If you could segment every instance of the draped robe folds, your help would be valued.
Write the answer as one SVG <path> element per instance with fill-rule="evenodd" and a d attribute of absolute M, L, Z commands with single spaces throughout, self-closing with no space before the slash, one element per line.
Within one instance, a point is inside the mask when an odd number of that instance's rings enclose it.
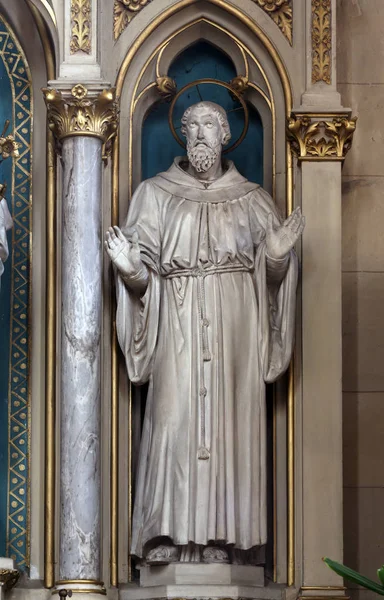
<path fill-rule="evenodd" d="M 201 544 L 219 540 L 242 550 L 266 543 L 266 424 L 265 383 L 274 381 L 287 369 L 292 351 L 298 262 L 293 251 L 283 260 L 273 260 L 266 254 L 265 231 L 268 213 L 273 213 L 275 228 L 280 222 L 273 201 L 263 189 L 242 177 L 230 161 L 223 176 L 207 186 L 181 169 L 179 157 L 168 171 L 142 183 L 133 196 L 123 234 L 130 240 L 137 230 L 142 260 L 149 270 L 149 284 L 142 298 L 117 277 L 117 326 L 119 341 L 125 356 L 130 381 L 139 384 L 150 381 L 141 442 L 133 519 L 131 553 L 141 558 L 146 543 L 158 536 L 169 536 L 176 545 Z"/>
<path fill-rule="evenodd" d="M 13 221 L 8 208 L 5 198 L 0 200 L 0 278 L 4 271 L 4 262 L 8 259 L 9 253 L 7 238 L 7 231 L 13 227 Z M 0 280 L 0 286 L 1 284 L 1 278 Z"/>

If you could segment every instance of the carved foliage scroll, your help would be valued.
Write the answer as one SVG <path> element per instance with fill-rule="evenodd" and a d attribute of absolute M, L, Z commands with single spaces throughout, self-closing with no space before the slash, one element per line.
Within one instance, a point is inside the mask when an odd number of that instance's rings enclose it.
<path fill-rule="evenodd" d="M 292 0 L 254 0 L 273 20 L 278 26 L 291 45 L 292 45 L 292 22 L 293 4 Z"/>
<path fill-rule="evenodd" d="M 320 81 L 330 84 L 331 80 L 332 53 L 331 40 L 331 0 L 312 0 L 312 83 L 316 83 Z"/>
<path fill-rule="evenodd" d="M 71 30 L 70 53 L 74 54 L 80 51 L 89 54 L 91 51 L 91 0 L 71 0 Z"/>
<path fill-rule="evenodd" d="M 139 11 L 152 0 L 115 0 L 114 5 L 114 37 L 116 41 L 125 29 L 130 22 Z"/>

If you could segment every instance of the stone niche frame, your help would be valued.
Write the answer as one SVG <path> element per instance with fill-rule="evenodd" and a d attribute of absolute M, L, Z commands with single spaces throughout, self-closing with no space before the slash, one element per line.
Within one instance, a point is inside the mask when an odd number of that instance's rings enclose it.
<path fill-rule="evenodd" d="M 282 214 L 291 211 L 293 200 L 293 184 L 291 154 L 285 138 L 286 119 L 292 108 L 292 92 L 289 79 L 280 56 L 272 57 L 271 53 L 276 52 L 273 44 L 260 37 L 242 20 L 214 3 L 202 1 L 179 11 L 157 26 L 156 30 L 148 36 L 130 61 L 123 59 L 117 79 L 116 92 L 120 102 L 120 127 L 113 154 L 112 197 L 115 203 L 111 210 L 121 223 L 127 212 L 130 198 L 141 180 L 141 128 L 146 115 L 160 99 L 155 78 L 167 76 L 170 65 L 183 50 L 200 40 L 209 42 L 231 58 L 238 76 L 246 75 L 244 61 L 247 61 L 248 80 L 261 88 L 261 93 L 255 89 L 246 91 L 246 99 L 259 111 L 264 131 L 264 161 L 265 187 L 273 196 Z M 295 521 L 297 529 L 293 530 L 294 514 L 288 515 L 298 509 L 300 496 L 295 492 L 294 474 L 288 460 L 295 454 L 296 465 L 300 465 L 301 458 L 293 447 L 295 423 L 288 424 L 287 395 L 291 394 L 296 406 L 296 431 L 300 431 L 300 363 L 296 360 L 297 386 L 293 387 L 293 367 L 291 373 L 291 386 L 287 385 L 287 378 L 275 386 L 274 413 L 274 505 L 273 516 L 275 533 L 273 541 L 274 569 L 274 581 L 284 586 L 294 579 L 293 569 L 289 572 L 288 562 L 295 556 L 300 564 L 300 519 Z M 119 521 L 118 578 L 120 585 L 130 581 L 130 564 L 127 560 L 130 525 L 132 474 L 128 457 L 137 443 L 137 439 L 133 439 L 129 424 L 132 416 L 132 395 L 122 359 L 119 353 L 119 400 L 112 398 L 112 412 L 114 402 L 119 406 L 114 408 L 119 412 L 119 464 L 126 467 L 126 471 L 119 470 L 119 480 L 128 473 L 129 487 L 119 485 Z M 296 496 L 296 507 L 288 505 L 288 485 L 291 485 L 291 500 Z M 300 334 L 297 338 L 297 356 L 300 356 Z M 297 469 L 296 482 L 300 481 L 300 469 Z M 287 453 L 288 438 L 292 447 Z M 265 19 L 265 14 L 259 9 L 261 17 Z M 280 73 L 276 63 L 280 63 Z"/>

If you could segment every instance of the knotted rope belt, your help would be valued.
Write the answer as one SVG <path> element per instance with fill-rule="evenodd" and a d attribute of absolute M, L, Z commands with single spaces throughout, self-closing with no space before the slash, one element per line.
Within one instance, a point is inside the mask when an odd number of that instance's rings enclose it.
<path fill-rule="evenodd" d="M 209 459 L 210 455 L 210 451 L 206 443 L 206 402 L 207 390 L 205 386 L 204 367 L 204 362 L 211 361 L 211 354 L 209 348 L 208 333 L 208 329 L 210 322 L 207 317 L 206 310 L 205 285 L 204 281 L 207 276 L 225 273 L 246 272 L 250 273 L 252 270 L 241 264 L 229 264 L 225 265 L 212 265 L 205 267 L 188 268 L 175 270 L 168 274 L 162 275 L 164 279 L 171 279 L 185 277 L 195 277 L 198 281 L 198 311 L 200 322 L 199 332 L 200 350 L 200 389 L 199 393 L 200 405 L 200 436 L 198 454 L 198 459 L 203 460 Z"/>

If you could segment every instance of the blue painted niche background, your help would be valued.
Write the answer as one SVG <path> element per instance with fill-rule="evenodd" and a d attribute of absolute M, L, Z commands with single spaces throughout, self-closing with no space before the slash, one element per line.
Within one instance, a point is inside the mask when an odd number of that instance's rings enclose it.
<path fill-rule="evenodd" d="M 175 157 L 186 153 L 172 136 L 168 124 L 169 103 L 160 102 L 151 109 L 144 122 L 142 133 L 142 179 L 146 179 L 168 169 Z M 214 78 L 228 83 L 237 75 L 234 65 L 228 56 L 206 41 L 199 41 L 182 52 L 169 67 L 168 75 L 176 81 L 178 90 L 194 80 L 205 78 Z M 232 98 L 227 89 L 213 84 L 202 84 L 192 88 L 180 97 L 176 104 L 174 112 L 174 121 L 176 129 L 180 135 L 182 115 L 187 107 L 202 100 L 214 101 L 224 107 L 228 114 L 232 137 L 230 144 L 238 139 L 242 132 L 244 123 L 243 110 L 240 103 Z M 249 179 L 263 185 L 263 128 L 259 113 L 248 104 L 250 116 L 248 133 L 239 147 L 224 156 L 233 161 L 240 173 Z"/>
<path fill-rule="evenodd" d="M 2 278 L 0 296 L 0 518 L 0 556 L 8 556 L 14 559 L 18 570 L 27 571 L 29 566 L 29 492 L 30 484 L 29 461 L 30 427 L 29 344 L 31 221 L 32 148 L 32 85 L 28 65 L 19 42 L 7 22 L 0 15 L 0 133 L 6 119 L 11 120 L 8 132 L 13 134 L 19 145 L 19 158 L 7 158 L 0 166 L 0 181 L 7 184 L 6 198 L 15 225 L 8 235 L 10 253 Z"/>

